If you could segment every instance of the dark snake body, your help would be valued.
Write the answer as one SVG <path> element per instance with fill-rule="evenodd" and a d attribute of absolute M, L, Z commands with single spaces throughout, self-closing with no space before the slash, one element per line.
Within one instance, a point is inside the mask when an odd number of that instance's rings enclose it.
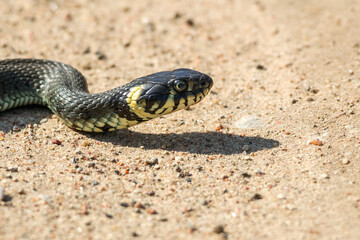
<path fill-rule="evenodd" d="M 161 72 L 138 78 L 120 87 L 102 93 L 94 94 L 89 93 L 85 77 L 74 68 L 66 64 L 54 61 L 34 59 L 11 59 L 0 61 L 0 112 L 13 108 L 21 106 L 35 104 L 47 106 L 70 127 L 81 131 L 94 132 L 113 131 L 117 129 L 126 128 L 162 115 L 181 109 L 198 102 L 206 96 L 213 84 L 212 79 L 203 73 L 188 69 L 179 69 L 172 71 Z"/>

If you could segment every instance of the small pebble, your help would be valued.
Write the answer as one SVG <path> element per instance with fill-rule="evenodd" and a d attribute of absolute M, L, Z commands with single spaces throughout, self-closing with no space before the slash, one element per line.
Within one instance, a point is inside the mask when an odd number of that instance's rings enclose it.
<path fill-rule="evenodd" d="M 52 200 L 52 197 L 46 194 L 40 194 L 37 196 L 48 204 L 51 204 Z"/>
<path fill-rule="evenodd" d="M 93 187 L 94 186 L 99 185 L 99 182 L 95 180 L 95 181 L 92 182 Z"/>
<path fill-rule="evenodd" d="M 323 144 L 323 142 L 318 139 L 314 139 L 310 141 L 307 143 L 311 145 L 322 146 Z"/>
<path fill-rule="evenodd" d="M 252 176 L 246 172 L 244 172 L 240 174 L 243 176 L 241 177 L 245 178 L 249 178 Z"/>
<path fill-rule="evenodd" d="M 14 132 L 18 132 L 22 130 L 16 125 L 14 127 L 13 125 L 13 130 Z"/>
<path fill-rule="evenodd" d="M 242 129 L 252 129 L 261 128 L 263 125 L 260 118 L 253 116 L 245 116 L 240 119 L 240 120 L 235 123 L 236 127 Z"/>
<path fill-rule="evenodd" d="M 151 191 L 147 194 L 150 196 L 154 196 L 155 194 L 155 192 L 153 191 Z"/>
<path fill-rule="evenodd" d="M 305 100 L 308 102 L 315 101 L 314 98 L 310 97 L 309 97 Z"/>
<path fill-rule="evenodd" d="M 108 213 L 105 213 L 105 216 L 108 218 L 112 219 L 113 217 L 114 216 Z"/>
<path fill-rule="evenodd" d="M 250 146 L 248 145 L 244 145 L 242 148 L 243 151 L 249 151 L 250 150 Z"/>
<path fill-rule="evenodd" d="M 140 209 L 144 209 L 145 208 L 143 204 L 139 202 L 138 202 L 134 204 L 134 207 Z"/>
<path fill-rule="evenodd" d="M 195 24 L 193 20 L 194 19 L 190 19 L 190 18 L 186 20 L 186 24 L 189 26 L 193 27 Z"/>
<path fill-rule="evenodd" d="M 199 171 L 202 171 L 203 169 L 203 167 L 201 166 L 199 166 L 195 168 Z"/>
<path fill-rule="evenodd" d="M 253 160 L 252 159 L 250 156 L 246 156 L 245 155 L 244 160 L 249 161 Z"/>
<path fill-rule="evenodd" d="M 217 225 L 213 230 L 213 232 L 219 234 L 224 233 L 225 230 L 223 225 Z"/>
<path fill-rule="evenodd" d="M 8 167 L 7 167 L 6 171 L 13 172 L 18 172 L 18 167 L 14 166 L 10 166 Z"/>
<path fill-rule="evenodd" d="M 106 60 L 107 58 L 107 56 L 103 53 L 100 51 L 96 51 L 95 54 L 97 56 L 98 60 Z"/>
<path fill-rule="evenodd" d="M 129 207 L 129 204 L 125 202 L 121 202 L 120 205 L 121 206 L 126 208 Z"/>
<path fill-rule="evenodd" d="M 183 161 L 184 160 L 183 157 L 179 156 L 176 156 L 175 159 L 175 161 Z"/>
<path fill-rule="evenodd" d="M 252 201 L 257 200 L 259 200 L 263 198 L 262 195 L 258 194 L 260 193 L 255 193 L 251 198 L 250 200 Z"/>
<path fill-rule="evenodd" d="M 52 139 L 51 141 L 52 143 L 57 145 L 61 145 L 62 143 L 60 140 L 56 139 Z"/>
<path fill-rule="evenodd" d="M 88 45 L 88 48 L 87 46 L 83 52 L 83 54 L 89 54 L 91 51 L 91 49 Z"/>
<path fill-rule="evenodd" d="M 202 205 L 206 206 L 210 203 L 206 200 L 203 200 L 202 203 Z"/>
<path fill-rule="evenodd" d="M 4 201 L 5 199 L 5 188 L 4 187 L 0 187 L 0 201 Z"/>
<path fill-rule="evenodd" d="M 40 120 L 40 124 L 46 123 L 48 120 L 48 118 L 44 118 Z"/>
<path fill-rule="evenodd" d="M 350 163 L 350 160 L 346 158 L 342 159 L 341 163 L 342 161 L 342 164 L 346 165 Z"/>
<path fill-rule="evenodd" d="M 277 199 L 281 200 L 285 199 L 285 196 L 282 194 L 280 192 L 277 196 Z"/>
<path fill-rule="evenodd" d="M 183 170 L 177 165 L 175 168 L 176 173 L 177 172 L 181 172 Z"/>
<path fill-rule="evenodd" d="M 146 163 L 147 166 L 152 166 L 157 164 L 158 163 L 158 159 L 155 157 L 154 156 L 151 160 L 147 160 Z"/>
<path fill-rule="evenodd" d="M 258 64 L 256 67 L 257 70 L 266 70 L 266 67 L 262 66 L 264 65 Z"/>
<path fill-rule="evenodd" d="M 149 208 L 145 211 L 147 211 L 147 213 L 152 215 L 157 214 L 157 211 L 155 209 Z"/>
<path fill-rule="evenodd" d="M 323 179 L 329 179 L 330 178 L 328 174 L 324 173 L 320 175 L 320 178 Z"/>

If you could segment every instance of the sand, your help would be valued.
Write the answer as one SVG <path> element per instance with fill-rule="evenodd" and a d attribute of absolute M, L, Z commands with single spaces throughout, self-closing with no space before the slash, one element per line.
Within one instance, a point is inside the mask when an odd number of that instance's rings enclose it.
<path fill-rule="evenodd" d="M 352 0 L 293 1 L 289 0 L 208 0 L 138 1 L 94 0 L 54 1 L 38 0 L 0 0 L 0 58 L 45 58 L 64 62 L 78 68 L 87 78 L 91 92 L 100 92 L 122 85 L 135 78 L 158 71 L 187 67 L 209 74 L 214 80 L 214 87 L 204 101 L 187 110 L 180 111 L 126 130 L 103 134 L 85 134 L 69 129 L 48 110 L 37 106 L 14 109 L 0 114 L 0 239 L 360 239 L 360 101 L 360 1 Z"/>

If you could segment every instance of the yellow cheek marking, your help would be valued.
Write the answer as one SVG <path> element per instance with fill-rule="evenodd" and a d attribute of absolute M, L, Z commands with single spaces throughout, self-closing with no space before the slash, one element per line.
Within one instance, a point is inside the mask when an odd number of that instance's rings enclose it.
<path fill-rule="evenodd" d="M 170 95 L 167 100 L 164 106 L 162 107 L 165 108 L 169 108 L 175 106 L 174 99 L 174 95 Z"/>
<path fill-rule="evenodd" d="M 203 91 L 205 97 L 208 93 L 210 91 L 208 90 L 210 89 L 204 89 Z"/>
<path fill-rule="evenodd" d="M 141 93 L 141 89 L 137 90 L 132 96 L 131 98 L 134 102 L 134 100 L 138 100 L 138 98 L 139 98 Z"/>
<path fill-rule="evenodd" d="M 151 109 L 150 110 L 152 111 L 159 107 L 159 104 L 158 103 L 154 103 Z"/>
<path fill-rule="evenodd" d="M 127 96 L 128 98 L 132 98 L 133 95 L 138 91 L 142 89 L 141 86 L 136 86 L 138 87 L 132 87 L 129 91 L 128 95 Z"/>
<path fill-rule="evenodd" d="M 133 101 L 128 105 L 132 108 L 136 108 L 137 106 L 137 105 L 136 101 Z"/>
<path fill-rule="evenodd" d="M 185 103 L 185 99 L 183 98 L 181 98 L 179 102 L 179 106 L 182 105 L 186 104 Z"/>
<path fill-rule="evenodd" d="M 137 100 L 139 98 L 141 90 L 142 90 L 142 87 L 140 86 L 136 86 L 138 87 L 133 87 L 130 89 L 126 100 L 128 104 L 132 102 L 130 101 Z"/>

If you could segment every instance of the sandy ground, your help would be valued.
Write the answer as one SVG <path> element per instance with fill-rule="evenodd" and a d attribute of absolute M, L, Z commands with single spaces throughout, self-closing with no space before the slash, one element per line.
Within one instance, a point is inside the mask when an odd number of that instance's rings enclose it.
<path fill-rule="evenodd" d="M 215 82 L 213 90 L 204 101 L 188 110 L 178 112 L 123 131 L 105 134 L 83 134 L 67 128 L 44 107 L 26 107 L 0 113 L 0 239 L 360 239 L 360 101 L 360 1 L 352 0 L 293 1 L 289 0 L 201 0 L 145 1 L 89 0 L 63 1 L 27 0 L 0 0 L 0 55 L 2 59 L 35 57 L 62 61 L 79 69 L 87 78 L 91 92 L 100 92 L 123 84 L 135 78 L 158 71 L 184 67 L 191 68 L 210 74 Z"/>

